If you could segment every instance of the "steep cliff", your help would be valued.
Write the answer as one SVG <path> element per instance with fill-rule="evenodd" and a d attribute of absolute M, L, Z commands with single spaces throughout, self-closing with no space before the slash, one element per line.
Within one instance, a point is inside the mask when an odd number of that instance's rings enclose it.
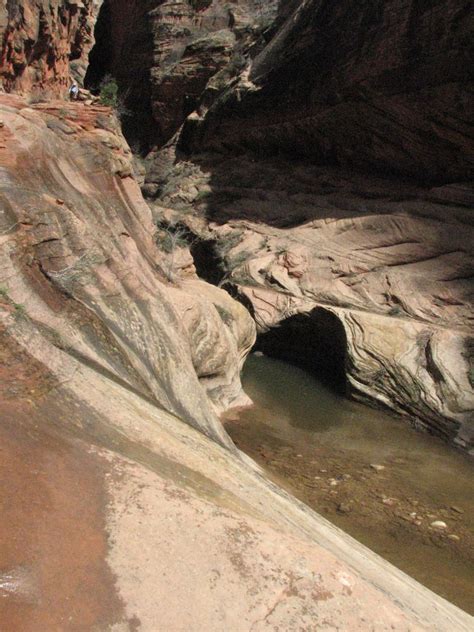
<path fill-rule="evenodd" d="M 230 77 L 237 76 L 245 63 L 244 53 L 256 45 L 263 30 L 273 23 L 277 12 L 277 1 L 265 2 L 261 0 L 241 0 L 232 3 L 227 0 L 175 1 L 152 0 L 127 2 L 120 0 L 105 0 L 98 19 L 96 30 L 97 43 L 92 52 L 86 83 L 90 87 L 97 86 L 106 74 L 111 73 L 117 80 L 121 88 L 125 104 L 134 114 L 124 121 L 127 137 L 143 151 L 148 151 L 155 145 L 162 145 L 170 139 L 197 105 L 209 80 L 221 70 L 226 69 L 222 82 L 226 85 Z"/>
<path fill-rule="evenodd" d="M 207 399 L 206 391 L 218 411 L 242 397 L 238 370 L 254 339 L 254 326 L 245 309 L 236 303 L 224 292 L 197 280 L 190 269 L 178 286 L 167 281 L 165 273 L 170 271 L 165 255 L 154 242 L 154 230 L 149 209 L 142 199 L 137 184 L 131 176 L 131 153 L 117 128 L 117 123 L 107 110 L 72 104 L 50 103 L 31 110 L 21 100 L 2 100 L 2 157 L 1 278 L 4 314 L 11 317 L 12 305 L 21 305 L 37 327 L 37 348 L 54 347 L 82 362 L 91 365 L 144 396 L 225 444 L 230 445 Z M 176 258 L 172 272 L 176 284 L 181 269 Z M 224 324 L 220 312 L 226 315 Z"/>
<path fill-rule="evenodd" d="M 59 95 L 65 95 L 72 78 L 80 81 L 84 77 L 88 62 L 88 54 L 93 43 L 93 31 L 101 0 L 39 0 L 34 2 L 30 0 L 16 0 L 7 3 L 0 17 L 0 35 L 2 39 L 2 47 L 0 65 L 0 75 L 4 90 L 36 95 L 42 98 L 49 98 Z"/>
<path fill-rule="evenodd" d="M 206 114 L 202 127 L 190 144 L 193 150 L 229 148 L 271 154 L 282 152 L 320 162 L 391 174 L 402 174 L 424 181 L 444 182 L 469 179 L 473 177 L 472 126 L 472 52 L 470 38 L 474 24 L 469 2 L 462 0 L 415 2 L 395 0 L 366 3 L 362 6 L 350 0 L 334 3 L 317 0 L 299 2 L 266 47 L 255 57 L 239 83 L 228 89 Z"/>

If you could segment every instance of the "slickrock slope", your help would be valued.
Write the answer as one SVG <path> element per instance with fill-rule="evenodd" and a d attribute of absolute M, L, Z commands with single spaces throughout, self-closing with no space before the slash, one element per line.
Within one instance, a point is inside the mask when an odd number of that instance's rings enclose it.
<path fill-rule="evenodd" d="M 93 31 L 95 22 L 102 0 L 16 0 L 8 3 L 5 9 L 0 6 L 0 30 L 1 44 L 0 77 L 5 90 L 29 94 L 37 98 L 49 98 L 59 95 L 66 95 L 72 76 L 79 80 L 84 77 L 88 61 L 88 54 L 93 43 Z"/>
<path fill-rule="evenodd" d="M 472 618 L 425 589 L 269 483 L 232 448 L 213 411 L 239 397 L 238 364 L 254 340 L 254 325 L 243 308 L 222 291 L 196 279 L 184 254 L 172 268 L 174 283 L 163 278 L 170 263 L 154 243 L 151 215 L 132 176 L 129 151 L 107 109 L 51 103 L 32 108 L 16 97 L 2 97 L 0 110 L 1 222 L 0 239 L 1 435 L 2 441 L 1 494 L 4 526 L 1 537 L 1 626 L 35 632 L 46 629 L 181 630 L 263 630 L 276 626 L 300 631 L 325 626 L 354 630 L 470 630 Z"/>
<path fill-rule="evenodd" d="M 254 339 L 254 325 L 247 312 L 224 292 L 192 278 L 185 278 L 178 288 L 167 281 L 160 267 L 167 268 L 164 255 L 155 244 L 150 210 L 143 201 L 137 184 L 131 176 L 131 153 L 107 109 L 55 103 L 30 109 L 21 100 L 2 98 L 2 211 L 1 222 L 2 260 L 0 280 L 8 303 L 21 305 L 34 320 L 45 338 L 68 353 L 142 394 L 225 444 L 229 444 L 198 380 L 205 386 L 218 411 L 234 401 L 246 400 L 241 391 L 239 373 L 242 362 Z M 181 273 L 176 262 L 172 273 L 178 277 Z M 225 325 L 217 309 L 226 315 Z"/>

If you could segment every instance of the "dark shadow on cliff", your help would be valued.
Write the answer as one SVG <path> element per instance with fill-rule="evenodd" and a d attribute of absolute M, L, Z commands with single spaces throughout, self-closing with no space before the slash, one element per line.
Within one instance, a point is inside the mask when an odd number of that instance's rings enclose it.
<path fill-rule="evenodd" d="M 290 228 L 302 225 L 314 220 L 335 219 L 385 214 L 397 214 L 404 213 L 430 215 L 427 201 L 458 208 L 463 212 L 474 202 L 474 193 L 467 185 L 457 184 L 440 187 L 420 184 L 411 179 L 392 175 L 380 176 L 328 165 L 322 165 L 284 155 L 262 158 L 250 153 L 241 155 L 201 154 L 192 156 L 180 155 L 197 174 L 196 180 L 192 174 L 189 183 L 200 189 L 200 176 L 205 175 L 206 190 L 199 192 L 191 206 L 210 221 L 223 224 L 233 220 L 245 220 L 280 228 Z M 185 181 L 182 176 L 182 171 L 171 168 L 166 175 L 162 172 L 162 181 L 168 190 L 170 186 L 178 192 Z M 164 206 L 169 205 L 165 197 L 162 201 Z M 159 184 L 158 200 L 162 194 Z"/>
<path fill-rule="evenodd" d="M 152 112 L 150 72 L 153 61 L 153 36 L 150 23 L 146 13 L 146 3 L 133 0 L 124 5 L 125 0 L 104 0 L 98 15 L 94 33 L 95 43 L 89 55 L 89 64 L 84 83 L 85 87 L 97 95 L 100 91 L 100 86 L 105 77 L 112 76 L 117 82 L 119 89 L 117 113 L 122 123 L 122 130 L 133 151 L 145 155 L 156 143 L 158 133 Z"/>

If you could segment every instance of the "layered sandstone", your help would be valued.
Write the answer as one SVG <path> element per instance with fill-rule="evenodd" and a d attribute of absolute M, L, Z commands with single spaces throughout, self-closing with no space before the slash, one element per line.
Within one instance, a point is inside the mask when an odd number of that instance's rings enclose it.
<path fill-rule="evenodd" d="M 440 182 L 472 179 L 474 169 L 472 138 L 472 53 L 469 42 L 474 22 L 469 2 L 463 0 L 435 1 L 427 3 L 394 1 L 360 4 L 347 0 L 336 3 L 306 0 L 285 8 L 284 21 L 272 39 L 252 61 L 238 83 L 229 87 L 210 108 L 204 107 L 199 120 L 191 119 L 184 145 L 197 152 L 205 149 L 228 149 L 270 154 L 286 153 L 320 162 L 389 174 L 398 173 L 425 181 Z"/>
<path fill-rule="evenodd" d="M 187 276 L 178 287 L 168 280 L 162 270 L 166 268 L 165 255 L 154 242 L 154 229 L 150 213 L 132 176 L 131 153 L 117 127 L 117 123 L 107 109 L 54 103 L 30 109 L 21 101 L 3 99 L 1 133 L 2 139 L 2 283 L 5 293 L 13 303 L 23 305 L 50 343 L 134 389 L 224 443 L 229 444 L 212 410 L 203 385 L 207 387 L 215 408 L 219 410 L 242 397 L 239 372 L 245 354 L 254 342 L 254 326 L 245 309 L 230 299 L 226 293 Z M 176 283 L 181 274 L 177 259 L 173 272 Z M 225 325 L 216 308 L 226 314 Z"/>
<path fill-rule="evenodd" d="M 177 153 L 170 146 L 149 156 L 144 192 L 162 205 L 202 217 L 215 236 L 194 219 L 195 231 L 222 250 L 231 231 L 234 246 L 218 264 L 253 311 L 261 332 L 284 323 L 297 312 L 309 313 L 317 305 L 330 308 L 344 324 L 347 346 L 346 372 L 351 393 L 409 415 L 414 424 L 423 426 L 469 450 L 472 446 L 474 419 L 472 364 L 473 189 L 472 92 L 468 37 L 472 22 L 467 3 L 460 0 L 422 4 L 395 0 L 356 7 L 353 2 L 332 3 L 309 0 L 281 6 L 266 41 L 247 51 L 244 69 L 218 91 L 219 73 L 209 81 L 197 107 L 177 134 Z"/>
<path fill-rule="evenodd" d="M 153 0 L 126 2 L 122 0 L 106 0 L 97 23 L 97 43 L 91 54 L 91 64 L 86 79 L 87 86 L 96 87 L 105 75 L 111 73 L 118 80 L 126 105 L 134 114 L 125 123 L 126 136 L 144 150 L 163 144 L 171 138 L 187 117 L 197 106 L 210 79 L 222 71 L 223 75 L 212 88 L 212 94 L 219 93 L 232 77 L 237 77 L 245 62 L 244 53 L 256 43 L 262 30 L 272 24 L 277 12 L 277 3 L 258 0 L 240 0 L 236 3 L 225 0 L 213 0 L 198 2 L 186 0 L 171 1 Z"/>
<path fill-rule="evenodd" d="M 308 355 L 308 335 L 321 329 L 320 351 L 314 350 L 313 366 L 321 376 L 341 371 L 347 377 L 349 394 L 407 415 L 413 425 L 426 428 L 468 450 L 473 448 L 474 404 L 472 369 L 472 293 L 474 232 L 471 208 L 474 192 L 469 185 L 429 187 L 282 160 L 252 161 L 247 158 L 205 157 L 169 168 L 159 203 L 176 208 L 176 212 L 205 243 L 210 254 L 198 267 L 201 275 L 238 293 L 253 315 L 261 334 L 275 327 L 274 353 L 286 346 L 282 356 L 301 361 Z M 335 368 L 331 349 L 333 334 L 309 315 L 317 308 L 328 310 L 337 317 L 344 331 L 344 352 Z M 298 314 L 307 314 L 309 319 L 296 338 L 288 335 Z"/>
<path fill-rule="evenodd" d="M 65 95 L 72 79 L 83 80 L 88 62 L 88 54 L 92 46 L 94 25 L 102 0 L 42 0 L 38 2 L 27 0 L 18 0 L 7 5 L 0 15 L 0 34 L 2 38 L 0 66 L 0 76 L 4 89 L 9 92 L 13 91 L 34 96 L 38 99 L 45 99 Z"/>

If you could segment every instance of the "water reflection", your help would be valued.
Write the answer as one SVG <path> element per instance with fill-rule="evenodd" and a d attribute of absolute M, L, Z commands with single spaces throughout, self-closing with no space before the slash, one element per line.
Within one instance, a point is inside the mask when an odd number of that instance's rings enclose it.
<path fill-rule="evenodd" d="M 253 353 L 245 364 L 243 375 L 243 387 L 254 402 L 254 407 L 231 412 L 224 419 L 228 432 L 239 447 L 263 466 L 274 480 L 343 529 L 436 592 L 470 612 L 474 611 L 474 485 L 472 460 L 445 444 L 438 438 L 415 431 L 406 420 L 338 396 L 320 383 L 311 374 L 284 362 Z M 446 527 L 440 531 L 431 525 L 436 521 L 442 521 Z"/>

